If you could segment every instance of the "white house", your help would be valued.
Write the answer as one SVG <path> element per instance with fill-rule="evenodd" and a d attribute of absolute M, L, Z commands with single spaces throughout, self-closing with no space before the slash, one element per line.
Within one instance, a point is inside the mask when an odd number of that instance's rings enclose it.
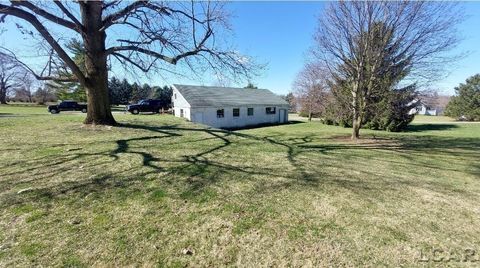
<path fill-rule="evenodd" d="M 185 85 L 174 84 L 173 89 L 172 100 L 174 115 L 178 117 L 182 117 L 194 122 L 218 128 L 237 128 L 265 124 L 278 124 L 288 122 L 288 111 L 289 105 L 285 100 L 266 89 L 235 88 Z"/>
<path fill-rule="evenodd" d="M 436 108 L 433 108 L 424 103 L 423 101 L 419 100 L 415 100 L 416 104 L 417 103 L 415 108 L 411 108 L 413 109 L 408 113 L 411 114 L 427 115 L 431 115 L 435 116 L 438 115 L 438 112 Z"/>

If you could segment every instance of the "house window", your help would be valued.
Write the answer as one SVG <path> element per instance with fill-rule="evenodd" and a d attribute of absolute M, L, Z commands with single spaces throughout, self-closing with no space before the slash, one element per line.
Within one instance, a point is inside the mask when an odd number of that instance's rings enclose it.
<path fill-rule="evenodd" d="M 218 109 L 217 112 L 217 118 L 224 118 L 224 109 Z"/>
<path fill-rule="evenodd" d="M 240 109 L 238 108 L 233 108 L 233 117 L 239 117 L 240 115 Z"/>
<path fill-rule="evenodd" d="M 184 115 L 184 110 L 182 109 L 180 109 L 180 117 L 182 117 L 183 119 Z"/>
<path fill-rule="evenodd" d="M 266 114 L 276 114 L 276 107 L 266 107 Z"/>
<path fill-rule="evenodd" d="M 175 92 L 174 97 L 174 99 L 177 99 L 177 96 Z"/>
<path fill-rule="evenodd" d="M 247 111 L 247 115 L 249 116 L 253 116 L 254 112 L 254 108 L 248 108 Z"/>

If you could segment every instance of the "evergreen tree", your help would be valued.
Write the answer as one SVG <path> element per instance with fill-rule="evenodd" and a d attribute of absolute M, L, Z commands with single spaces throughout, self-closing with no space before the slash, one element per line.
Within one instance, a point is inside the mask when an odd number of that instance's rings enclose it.
<path fill-rule="evenodd" d="M 133 88 L 131 84 L 124 78 L 121 83 L 120 89 L 121 93 L 119 93 L 123 96 L 122 98 L 122 102 L 128 103 L 132 100 L 133 92 Z"/>
<path fill-rule="evenodd" d="M 122 95 L 123 91 L 122 90 L 122 84 L 120 80 L 115 77 L 113 77 L 109 80 L 108 85 L 110 102 L 112 105 L 127 104 L 128 102 L 128 97 L 126 101 L 125 101 Z"/>
<path fill-rule="evenodd" d="M 292 92 L 289 92 L 284 98 L 289 104 L 289 111 L 292 112 L 296 112 L 297 105 L 295 96 L 294 95 Z"/>
<path fill-rule="evenodd" d="M 247 86 L 243 87 L 246 88 L 253 89 L 257 89 L 259 88 L 252 83 L 253 82 L 248 82 Z"/>
<path fill-rule="evenodd" d="M 150 85 L 145 83 L 141 88 L 141 93 L 142 99 L 148 99 L 152 98 L 154 93 Z"/>
<path fill-rule="evenodd" d="M 76 82 L 57 82 L 51 81 L 47 83 L 50 88 L 54 91 L 58 99 L 63 100 L 73 100 L 81 102 L 86 102 L 87 98 L 85 89 L 80 83 Z M 73 39 L 67 44 L 67 48 L 73 55 L 72 60 L 78 65 L 83 72 L 85 68 L 85 50 L 81 42 L 77 39 Z M 60 77 L 72 78 L 75 76 L 70 72 L 64 66 L 60 66 L 56 71 Z"/>
<path fill-rule="evenodd" d="M 173 89 L 168 86 L 160 87 L 156 86 L 152 87 L 152 86 L 146 83 L 141 86 L 137 83 L 130 84 L 125 78 L 121 82 L 117 77 L 112 77 L 109 81 L 108 85 L 111 103 L 116 105 L 121 104 L 136 103 L 143 99 L 160 99 L 164 104 L 168 106 L 171 102 L 171 98 Z"/>
<path fill-rule="evenodd" d="M 456 96 L 452 97 L 446 108 L 445 114 L 452 117 L 459 118 L 469 121 L 480 121 L 480 74 L 477 74 L 467 79 L 465 83 L 461 83 L 458 87 L 455 88 Z"/>
<path fill-rule="evenodd" d="M 415 115 L 409 114 L 410 110 L 414 108 L 416 104 L 415 99 L 417 95 L 415 86 L 413 85 L 407 87 L 386 91 L 380 100 L 376 105 L 372 105 L 371 109 L 367 111 L 368 114 L 364 123 L 364 127 L 372 129 L 392 131 L 399 131 L 404 130 L 413 119 Z"/>
<path fill-rule="evenodd" d="M 138 103 L 139 100 L 141 100 L 141 97 L 139 97 L 139 86 L 136 82 L 131 85 L 132 93 L 130 101 L 133 103 Z"/>
<path fill-rule="evenodd" d="M 413 108 L 413 101 L 416 96 L 415 85 L 409 85 L 404 87 L 398 88 L 399 83 L 407 76 L 410 70 L 406 67 L 409 65 L 409 58 L 398 58 L 398 52 L 399 48 L 393 42 L 394 33 L 391 29 L 387 29 L 385 25 L 381 23 L 377 23 L 373 28 L 373 33 L 369 33 L 371 40 L 371 45 L 368 49 L 366 63 L 362 72 L 365 76 L 370 77 L 370 82 L 362 85 L 363 88 L 358 91 L 363 95 L 354 97 L 349 89 L 350 77 L 335 77 L 331 87 L 334 99 L 326 110 L 327 115 L 324 121 L 329 124 L 335 124 L 347 127 L 353 126 L 353 110 L 357 111 L 358 115 L 357 119 L 362 127 L 392 131 L 399 131 L 405 128 L 413 119 L 415 115 L 409 115 L 410 108 Z M 372 68 L 372 61 L 376 61 L 375 69 Z M 368 37 L 359 36 L 358 40 Z M 351 107 L 354 102 L 357 107 Z"/>
<path fill-rule="evenodd" d="M 165 87 L 155 87 L 153 88 L 154 92 L 153 98 L 161 100 L 164 105 L 169 106 L 171 103 L 171 99 L 173 90 L 172 88 L 168 86 L 163 86 Z"/>
<path fill-rule="evenodd" d="M 151 88 L 150 86 L 145 84 L 145 85 L 142 86 L 135 82 L 131 86 L 132 92 L 131 101 L 135 103 L 136 103 L 143 99 L 147 99 L 151 97 L 152 95 Z"/>

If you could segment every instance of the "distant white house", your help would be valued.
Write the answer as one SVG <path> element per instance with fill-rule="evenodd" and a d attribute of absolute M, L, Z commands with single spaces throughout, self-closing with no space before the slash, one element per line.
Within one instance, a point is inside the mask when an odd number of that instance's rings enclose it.
<path fill-rule="evenodd" d="M 410 114 L 429 115 L 435 116 L 438 115 L 438 112 L 436 108 L 431 107 L 427 105 L 422 101 L 420 100 L 416 100 L 417 103 L 415 108 L 413 108 L 410 112 Z"/>
<path fill-rule="evenodd" d="M 202 86 L 182 85 L 174 84 L 173 89 L 172 100 L 174 115 L 178 117 L 182 117 L 194 122 L 218 128 L 238 128 L 266 124 L 278 124 L 288 122 L 288 113 L 289 105 L 285 100 L 266 89 L 234 88 Z"/>

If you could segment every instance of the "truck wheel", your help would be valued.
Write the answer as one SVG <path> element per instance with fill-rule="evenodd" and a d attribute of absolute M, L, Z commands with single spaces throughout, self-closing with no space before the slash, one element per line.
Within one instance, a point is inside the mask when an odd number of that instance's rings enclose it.
<path fill-rule="evenodd" d="M 86 113 L 87 111 L 86 107 L 85 109 L 84 107 L 81 111 L 82 113 Z"/>
<path fill-rule="evenodd" d="M 139 110 L 138 109 L 134 109 L 133 111 L 132 109 L 132 114 L 136 114 L 134 115 L 139 114 Z"/>
<path fill-rule="evenodd" d="M 52 114 L 56 114 L 59 112 L 55 109 L 51 109 L 50 112 Z"/>

